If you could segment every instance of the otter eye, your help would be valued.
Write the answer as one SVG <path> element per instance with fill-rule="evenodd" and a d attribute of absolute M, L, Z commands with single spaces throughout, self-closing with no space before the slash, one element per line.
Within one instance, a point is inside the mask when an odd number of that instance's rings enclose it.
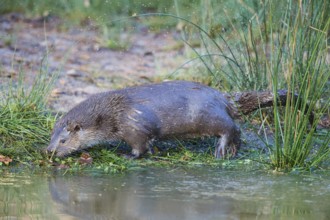
<path fill-rule="evenodd" d="M 65 139 L 61 139 L 60 142 L 62 144 L 63 144 L 67 141 Z"/>

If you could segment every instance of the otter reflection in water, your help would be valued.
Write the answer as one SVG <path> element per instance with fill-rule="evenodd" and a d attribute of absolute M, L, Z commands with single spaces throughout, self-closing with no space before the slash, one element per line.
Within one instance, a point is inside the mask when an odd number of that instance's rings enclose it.
<path fill-rule="evenodd" d="M 81 176 L 72 176 L 68 177 L 58 176 L 49 179 L 49 184 L 51 195 L 54 201 L 59 204 L 59 212 L 82 219 L 155 219 L 159 220 L 166 219 L 187 219 L 191 220 L 198 219 L 214 219 L 222 216 L 233 215 L 235 208 L 232 198 L 227 197 L 215 196 L 210 197 L 194 194 L 187 188 L 179 190 L 170 187 L 164 188 L 154 183 L 155 179 L 149 178 L 149 183 L 143 176 L 136 174 L 131 174 L 128 179 L 119 177 L 113 178 L 100 178 Z"/>

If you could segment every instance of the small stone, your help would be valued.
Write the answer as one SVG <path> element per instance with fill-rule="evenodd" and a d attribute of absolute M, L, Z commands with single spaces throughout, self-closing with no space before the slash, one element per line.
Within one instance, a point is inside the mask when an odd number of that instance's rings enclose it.
<path fill-rule="evenodd" d="M 77 71 L 78 70 L 72 69 L 71 69 L 67 71 L 66 74 L 71 77 L 81 77 L 84 75 L 82 73 Z"/>
<path fill-rule="evenodd" d="M 52 90 L 50 95 L 52 96 L 50 97 L 58 97 L 60 95 L 66 94 L 66 92 L 58 88 Z"/>

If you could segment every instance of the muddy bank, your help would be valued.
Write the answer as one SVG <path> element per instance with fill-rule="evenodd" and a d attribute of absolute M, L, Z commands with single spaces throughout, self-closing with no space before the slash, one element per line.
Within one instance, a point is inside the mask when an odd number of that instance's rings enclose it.
<path fill-rule="evenodd" d="M 40 70 L 43 61 L 43 69 L 50 74 L 60 74 L 49 101 L 50 107 L 55 111 L 66 111 L 89 95 L 95 93 L 124 86 L 145 83 L 162 74 L 167 74 L 174 70 L 186 60 L 181 49 L 177 46 L 180 42 L 178 33 L 174 31 L 169 32 L 165 31 L 158 33 L 150 32 L 147 27 L 139 24 L 128 34 L 124 32 L 112 37 L 118 37 L 126 42 L 127 49 L 123 50 L 112 49 L 105 45 L 103 36 L 94 28 L 89 26 L 79 28 L 75 27 L 64 30 L 64 22 L 57 18 L 48 19 L 45 23 L 41 18 L 27 19 L 22 14 L 8 14 L 0 17 L 0 54 L 1 60 L 0 85 L 4 85 L 12 78 L 18 78 L 18 74 L 21 70 L 26 75 L 26 83 L 31 83 L 34 78 Z"/>

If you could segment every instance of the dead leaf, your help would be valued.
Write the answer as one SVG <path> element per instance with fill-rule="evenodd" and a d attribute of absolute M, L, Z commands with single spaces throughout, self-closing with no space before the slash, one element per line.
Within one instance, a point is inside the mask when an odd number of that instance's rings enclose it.
<path fill-rule="evenodd" d="M 12 162 L 12 159 L 6 156 L 2 155 L 0 155 L 0 162 L 4 163 L 5 165 L 9 165 L 10 162 Z"/>
<path fill-rule="evenodd" d="M 79 163 L 83 165 L 83 164 L 88 165 L 92 164 L 93 160 L 93 159 L 90 155 L 90 154 L 85 152 L 83 153 L 82 153 L 79 159 Z"/>

